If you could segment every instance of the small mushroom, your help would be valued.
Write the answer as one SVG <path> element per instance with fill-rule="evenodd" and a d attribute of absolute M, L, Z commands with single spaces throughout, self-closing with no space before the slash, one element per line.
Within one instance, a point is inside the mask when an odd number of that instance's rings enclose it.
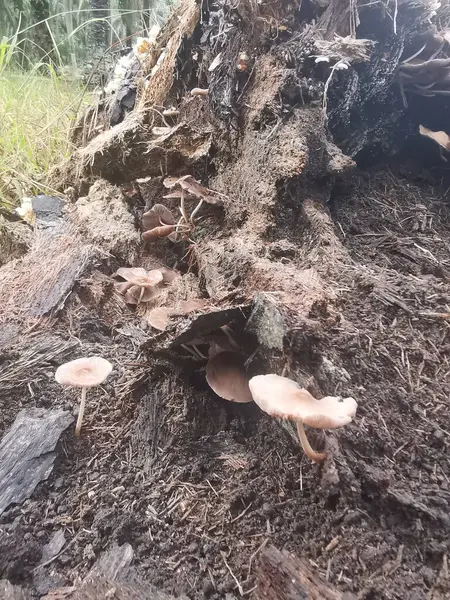
<path fill-rule="evenodd" d="M 171 316 L 182 316 L 201 309 L 205 307 L 205 301 L 201 299 L 191 299 L 193 300 L 179 301 L 175 307 L 166 307 L 154 308 L 148 313 L 147 320 L 151 326 L 160 331 L 165 331 L 169 325 Z"/>
<path fill-rule="evenodd" d="M 239 403 L 245 403 L 252 402 L 253 398 L 249 386 L 249 377 L 245 369 L 243 357 L 239 354 L 234 352 L 220 352 L 208 360 L 206 368 L 206 379 L 208 384 L 215 393 L 223 399 Z"/>
<path fill-rule="evenodd" d="M 450 150 L 450 136 L 446 132 L 442 131 L 433 131 L 419 124 L 419 131 L 420 135 L 430 138 L 447 151 Z"/>
<path fill-rule="evenodd" d="M 164 275 L 158 268 L 150 271 L 137 267 L 139 268 L 119 268 L 115 274 L 126 280 L 124 283 L 117 283 L 115 287 L 118 292 L 124 295 L 125 301 L 130 304 L 138 304 L 142 302 L 147 302 L 158 293 L 156 289 L 159 284 L 164 281 Z"/>
<path fill-rule="evenodd" d="M 81 387 L 82 389 L 80 406 L 75 431 L 76 436 L 80 435 L 85 406 L 87 389 L 99 385 L 104 382 L 111 372 L 113 367 L 111 363 L 102 357 L 95 357 L 80 358 L 61 365 L 56 371 L 55 378 L 58 383 L 65 386 L 76 387 Z"/>
<path fill-rule="evenodd" d="M 138 267 L 132 268 L 119 268 L 116 273 L 116 275 L 121 277 L 128 282 L 141 287 L 153 287 L 163 281 L 163 275 L 160 270 L 156 269 L 147 272 L 144 268 Z"/>
<path fill-rule="evenodd" d="M 143 241 L 153 241 L 157 239 L 168 237 L 173 241 L 172 236 L 176 235 L 176 225 L 163 225 L 154 228 L 150 230 L 143 232 L 142 237 Z"/>
<path fill-rule="evenodd" d="M 142 216 L 142 223 L 144 231 L 148 231 L 160 226 L 169 225 L 175 225 L 175 219 L 171 211 L 165 206 L 161 204 L 155 204 L 149 211 L 145 212 Z"/>
<path fill-rule="evenodd" d="M 304 429 L 304 425 L 319 429 L 333 429 L 342 427 L 351 422 L 356 413 L 357 403 L 353 398 L 327 397 L 320 400 L 315 399 L 307 390 L 302 388 L 293 380 L 273 374 L 255 376 L 250 380 L 249 386 L 254 400 L 263 411 L 276 418 L 287 419 L 295 421 L 300 442 L 305 453 L 312 461 L 320 463 L 325 461 L 327 454 L 316 452 L 311 448 Z"/>
<path fill-rule="evenodd" d="M 249 66 L 250 58 L 246 52 L 243 52 L 239 54 L 237 64 L 237 70 L 241 71 L 242 72 L 247 71 Z"/>
<path fill-rule="evenodd" d="M 162 204 L 155 204 L 151 209 L 142 215 L 142 223 L 144 231 L 142 238 L 146 241 L 152 241 L 161 238 L 167 237 L 173 242 L 177 242 L 177 233 L 180 228 L 183 229 L 183 226 L 177 225 L 175 222 L 175 218 L 170 210 Z"/>
<path fill-rule="evenodd" d="M 181 275 L 179 273 L 173 270 L 166 267 L 160 267 L 158 270 L 160 271 L 163 277 L 163 283 L 168 284 L 170 284 Z"/>
<path fill-rule="evenodd" d="M 174 191 L 166 197 L 174 197 L 175 192 L 181 197 L 181 192 L 176 192 L 174 188 L 179 187 L 190 195 L 185 195 L 185 199 L 188 200 L 192 198 L 197 198 L 213 205 L 223 205 L 226 196 L 216 191 L 207 188 L 199 182 L 191 175 L 186 175 L 180 178 L 168 177 L 163 181 L 163 185 Z"/>
<path fill-rule="evenodd" d="M 148 323 L 154 328 L 160 331 L 164 331 L 168 326 L 170 322 L 170 315 L 172 314 L 170 309 L 162 307 L 158 307 L 151 310 L 147 317 Z"/>

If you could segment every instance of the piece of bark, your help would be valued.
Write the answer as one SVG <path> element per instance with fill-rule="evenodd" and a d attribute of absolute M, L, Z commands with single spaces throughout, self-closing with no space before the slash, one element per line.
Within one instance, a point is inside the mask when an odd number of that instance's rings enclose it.
<path fill-rule="evenodd" d="M 307 562 L 285 551 L 279 551 L 271 545 L 261 553 L 257 575 L 257 589 L 253 598 L 260 600 L 354 600 L 354 596 L 340 593 L 324 582 L 315 574 Z"/>
<path fill-rule="evenodd" d="M 30 597 L 28 593 L 19 586 L 13 586 L 8 580 L 4 579 L 0 581 L 0 600 L 29 600 Z"/>
<path fill-rule="evenodd" d="M 102 577 L 110 581 L 114 581 L 125 578 L 134 556 L 134 552 L 132 546 L 126 543 L 120 546 L 115 544 L 106 551 L 102 553 L 93 566 L 88 575 L 87 579 L 91 577 Z"/>
<path fill-rule="evenodd" d="M 65 538 L 63 529 L 59 529 L 61 530 L 56 531 L 48 543 L 43 547 L 42 552 L 42 556 L 41 563 L 45 563 L 53 558 L 61 551 L 65 544 Z"/>
<path fill-rule="evenodd" d="M 30 497 L 38 484 L 50 475 L 56 455 L 55 448 L 61 434 L 74 420 L 73 416 L 69 413 L 60 409 L 54 410 L 33 408 L 20 411 L 11 428 L 0 443 L 0 515 L 13 503 L 19 504 Z"/>

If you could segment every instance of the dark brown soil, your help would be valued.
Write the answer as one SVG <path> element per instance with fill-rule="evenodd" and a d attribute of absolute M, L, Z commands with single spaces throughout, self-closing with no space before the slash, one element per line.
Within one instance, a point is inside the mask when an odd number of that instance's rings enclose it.
<path fill-rule="evenodd" d="M 28 587 L 36 597 L 85 575 L 101 552 L 115 542 L 132 544 L 137 571 L 160 589 L 195 599 L 252 596 L 259 551 L 269 543 L 309 559 L 312 566 L 340 590 L 357 592 L 358 598 L 419 600 L 450 597 L 450 587 L 437 591 L 438 576 L 450 550 L 450 484 L 448 406 L 450 387 L 448 320 L 435 314 L 449 312 L 450 223 L 444 188 L 409 174 L 382 169 L 358 174 L 333 189 L 329 206 L 333 228 L 350 260 L 328 265 L 335 301 L 313 303 L 309 315 L 315 330 L 298 336 L 286 373 L 325 394 L 353 395 L 360 403 L 356 420 L 346 428 L 324 435 L 309 431 L 312 445 L 329 449 L 334 458 L 323 467 L 310 463 L 301 452 L 292 431 L 261 413 L 255 405 L 236 405 L 217 398 L 206 385 L 203 362 L 148 350 L 149 333 L 129 309 L 108 312 L 108 303 L 95 310 L 88 292 L 102 276 L 95 271 L 77 286 L 59 320 L 28 343 L 63 338 L 74 343 L 69 349 L 27 372 L 27 381 L 0 393 L 0 433 L 7 431 L 19 409 L 29 406 L 77 408 L 78 393 L 58 387 L 53 378 L 57 364 L 81 355 L 100 354 L 114 363 L 114 373 L 105 385 L 89 394 L 85 425 L 78 441 L 70 430 L 63 436 L 53 474 L 23 506 L 13 507 L 0 519 L 0 577 Z M 297 247 L 290 239 L 267 242 L 269 260 L 283 268 L 303 269 L 314 265 L 306 223 Z M 59 529 L 67 541 L 60 554 L 48 565 L 36 570 L 44 546 Z M 20 358 L 22 341 L 3 348 L 2 367 Z M 265 372 L 263 353 L 250 364 L 253 372 Z"/>

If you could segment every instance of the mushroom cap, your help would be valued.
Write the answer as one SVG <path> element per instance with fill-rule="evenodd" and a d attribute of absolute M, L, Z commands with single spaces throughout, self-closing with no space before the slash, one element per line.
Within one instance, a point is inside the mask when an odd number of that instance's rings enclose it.
<path fill-rule="evenodd" d="M 145 303 L 148 302 L 160 293 L 159 289 L 154 287 L 150 287 L 138 286 L 132 285 L 126 292 L 124 295 L 125 302 L 129 304 L 137 305 L 141 303 Z"/>
<path fill-rule="evenodd" d="M 170 322 L 170 316 L 172 312 L 169 308 L 159 307 L 151 310 L 147 317 L 148 323 L 154 328 L 160 331 L 164 331 L 169 326 Z"/>
<path fill-rule="evenodd" d="M 163 278 L 163 282 L 167 284 L 171 284 L 174 280 L 180 277 L 180 274 L 176 271 L 173 270 L 166 267 L 161 267 L 158 269 L 162 274 Z"/>
<path fill-rule="evenodd" d="M 273 374 L 255 376 L 250 380 L 249 385 L 255 403 L 265 412 L 274 417 L 299 421 L 311 427 L 321 429 L 333 429 L 342 427 L 351 422 L 356 413 L 357 403 L 353 398 L 327 397 L 320 400 L 315 399 L 307 390 L 302 388 L 293 380 Z"/>
<path fill-rule="evenodd" d="M 198 298 L 187 300 L 180 300 L 172 310 L 172 315 L 183 316 L 196 311 L 201 310 L 206 306 L 206 301 Z"/>
<path fill-rule="evenodd" d="M 245 369 L 243 358 L 240 354 L 233 352 L 221 352 L 209 359 L 206 368 L 206 379 L 208 384 L 217 395 L 226 400 L 242 403 L 252 402 L 253 398 L 249 386 L 249 377 Z"/>
<path fill-rule="evenodd" d="M 194 198 L 203 199 L 205 202 L 216 205 L 223 205 L 226 196 L 220 193 L 205 187 L 191 175 L 186 175 L 180 178 L 170 177 L 166 177 L 163 182 L 164 186 L 172 190 L 177 186 L 189 194 L 189 196 L 185 195 L 185 199 L 190 199 Z M 179 193 L 174 191 L 164 197 L 181 197 L 183 193 Z"/>
<path fill-rule="evenodd" d="M 56 381 L 62 385 L 77 387 L 90 387 L 102 384 L 111 372 L 113 367 L 111 363 L 102 357 L 93 356 L 77 359 L 61 365 L 56 371 L 55 376 Z"/>
<path fill-rule="evenodd" d="M 419 133 L 423 136 L 427 137 L 433 140 L 441 146 L 447 150 L 450 150 L 450 136 L 446 132 L 442 131 L 433 131 L 419 124 Z"/>
<path fill-rule="evenodd" d="M 145 212 L 142 216 L 142 223 L 144 231 L 150 230 L 163 225 L 175 225 L 175 219 L 171 211 L 167 207 L 162 204 L 155 204 L 149 211 Z"/>
<path fill-rule="evenodd" d="M 126 281 L 124 282 L 117 282 L 113 285 L 118 293 L 124 295 L 132 286 L 133 288 L 133 283 L 131 283 Z"/>
<path fill-rule="evenodd" d="M 163 275 L 160 270 L 156 269 L 148 272 L 145 269 L 137 267 L 139 268 L 119 268 L 116 273 L 116 274 L 132 284 L 142 287 L 154 287 L 163 281 Z"/>
<path fill-rule="evenodd" d="M 142 237 L 143 241 L 151 241 L 156 240 L 160 238 L 168 237 L 172 242 L 177 240 L 172 238 L 174 235 L 176 239 L 176 236 L 175 225 L 162 225 L 148 230 L 143 232 Z"/>

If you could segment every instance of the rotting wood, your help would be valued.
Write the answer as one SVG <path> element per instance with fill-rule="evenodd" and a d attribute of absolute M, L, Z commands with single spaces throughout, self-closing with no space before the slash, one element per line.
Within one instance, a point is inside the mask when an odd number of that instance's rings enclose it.
<path fill-rule="evenodd" d="M 72 415 L 66 411 L 60 410 L 48 410 L 37 408 L 31 408 L 20 412 L 11 428 L 0 443 L 0 515 L 13 503 L 20 504 L 31 495 L 39 483 L 48 478 L 52 470 L 54 461 L 56 457 L 55 448 L 61 434 L 74 420 Z"/>
<path fill-rule="evenodd" d="M 107 551 L 103 552 L 95 563 L 87 577 L 103 577 L 111 581 L 115 581 L 125 576 L 134 556 L 134 552 L 132 546 L 126 543 L 120 546 L 116 544 L 112 545 Z"/>
<path fill-rule="evenodd" d="M 28 318 L 39 318 L 61 307 L 74 284 L 94 255 L 94 248 L 86 244 L 79 234 L 78 230 L 71 224 L 62 223 L 48 230 L 38 231 L 33 245 L 29 253 L 20 260 L 11 262 L 1 268 L 0 299 L 3 308 L 0 321 L 5 322 L 15 318 L 22 320 Z"/>
<path fill-rule="evenodd" d="M 263 550 L 260 556 L 256 583 L 257 587 L 254 598 L 258 600 L 354 600 L 355 596 L 348 594 L 342 594 L 318 578 L 307 562 L 285 551 L 280 551 L 270 545 Z"/>

